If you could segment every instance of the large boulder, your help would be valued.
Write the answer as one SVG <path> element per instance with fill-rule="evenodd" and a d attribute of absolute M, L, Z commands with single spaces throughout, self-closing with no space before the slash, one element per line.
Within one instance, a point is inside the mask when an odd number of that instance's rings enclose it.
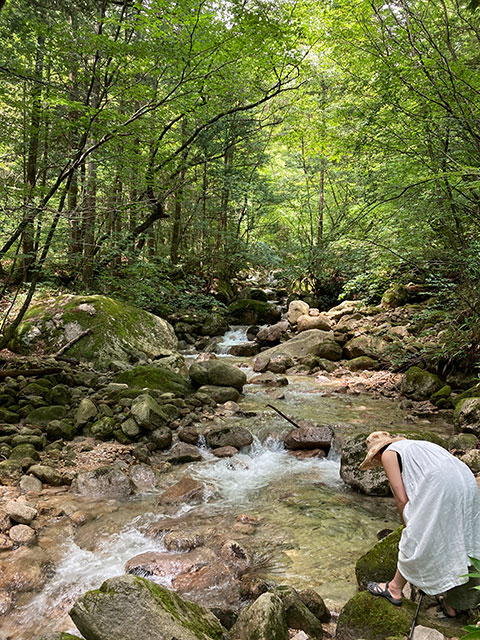
<path fill-rule="evenodd" d="M 100 589 L 88 592 L 78 599 L 70 613 L 71 618 L 86 640 L 132 640 L 132 638 L 147 638 L 153 640 L 222 640 L 226 631 L 215 616 L 205 608 L 185 600 L 168 589 L 141 577 L 127 575 L 110 579 L 104 582 Z"/>
<path fill-rule="evenodd" d="M 405 373 L 401 383 L 401 393 L 406 396 L 418 401 L 429 399 L 433 394 L 441 389 L 445 385 L 438 376 L 416 366 L 412 366 Z"/>
<path fill-rule="evenodd" d="M 291 586 L 282 585 L 275 588 L 273 593 L 279 597 L 282 602 L 286 612 L 288 627 L 301 630 L 308 634 L 311 639 L 320 639 L 323 635 L 323 629 L 320 621 L 309 609 L 302 601 L 298 592 Z"/>
<path fill-rule="evenodd" d="M 72 492 L 79 495 L 96 498 L 98 497 L 109 498 L 124 498 L 130 495 L 134 489 L 130 478 L 117 467 L 113 465 L 100 467 L 94 470 L 81 473 L 73 480 L 71 487 Z"/>
<path fill-rule="evenodd" d="M 241 299 L 229 305 L 228 310 L 229 315 L 233 322 L 244 325 L 261 324 L 271 324 L 280 320 L 282 308 L 272 303 L 249 299 Z"/>
<path fill-rule="evenodd" d="M 288 630 L 285 609 L 279 597 L 271 593 L 264 593 L 251 605 L 241 611 L 237 620 L 230 633 L 230 640 L 287 640 L 288 636 Z"/>
<path fill-rule="evenodd" d="M 372 596 L 368 591 L 362 591 L 349 600 L 342 610 L 339 617 L 335 636 L 336 640 L 380 640 L 405 638 L 408 634 L 418 605 L 407 598 L 403 599 L 402 606 L 398 607 L 394 606 L 384 598 Z M 449 638 L 458 637 L 461 633 L 460 626 L 449 624 L 449 622 L 438 619 L 421 610 L 419 616 L 417 624 L 435 628 Z"/>
<path fill-rule="evenodd" d="M 167 421 L 167 414 L 159 404 L 152 397 L 147 394 L 142 394 L 135 398 L 131 407 L 131 415 L 138 425 L 149 431 L 153 431 L 157 428 L 163 426 Z"/>
<path fill-rule="evenodd" d="M 310 315 L 306 314 L 298 317 L 297 322 L 297 328 L 298 332 L 302 332 L 306 330 L 313 329 L 318 329 L 328 331 L 332 328 L 332 323 L 328 317 L 324 314 L 314 315 Z"/>
<path fill-rule="evenodd" d="M 246 374 L 238 368 L 233 365 L 215 359 L 201 362 L 194 362 L 189 369 L 189 374 L 193 384 L 199 387 L 206 385 L 232 387 L 241 391 L 247 379 Z"/>
<path fill-rule="evenodd" d="M 457 429 L 462 432 L 472 433 L 480 437 L 480 398 L 474 397 L 465 398 L 458 402 L 455 408 L 454 415 L 454 422 Z"/>
<path fill-rule="evenodd" d="M 315 449 L 319 448 L 324 450 L 327 454 L 330 449 L 332 438 L 332 429 L 326 425 L 305 424 L 290 431 L 284 439 L 284 444 L 287 449 L 296 450 Z"/>
<path fill-rule="evenodd" d="M 263 359 L 272 358 L 280 354 L 284 354 L 289 356 L 294 359 L 299 359 L 309 355 L 324 357 L 323 353 L 329 348 L 334 341 L 333 331 L 324 331 L 317 329 L 312 329 L 303 332 L 283 343 L 263 351 L 260 357 Z"/>
<path fill-rule="evenodd" d="M 385 291 L 382 297 L 381 302 L 381 306 L 387 308 L 394 308 L 405 305 L 409 299 L 409 293 L 405 285 L 399 284 L 395 284 Z"/>
<path fill-rule="evenodd" d="M 253 441 L 253 436 L 249 430 L 241 426 L 231 427 L 233 426 L 225 426 L 214 428 L 206 433 L 206 441 L 209 447 L 214 448 L 212 449 L 228 446 L 239 448 L 250 445 Z"/>
<path fill-rule="evenodd" d="M 175 372 L 168 368 L 154 365 L 140 365 L 131 369 L 122 372 L 116 376 L 116 382 L 126 384 L 131 387 L 155 389 L 165 393 L 173 393 L 179 397 L 183 397 L 193 392 L 193 389 L 188 379 L 180 374 Z"/>
<path fill-rule="evenodd" d="M 260 328 L 255 337 L 256 341 L 261 344 L 274 344 L 279 342 L 283 338 L 287 335 L 288 329 L 288 321 L 281 321 L 275 324 Z"/>
<path fill-rule="evenodd" d="M 85 332 L 90 331 L 67 349 L 66 354 L 81 361 L 91 363 L 100 370 L 111 370 L 112 362 L 119 368 L 128 368 L 132 363 L 141 360 L 158 358 L 171 355 L 177 350 L 177 339 L 170 324 L 157 316 L 123 302 L 99 295 L 85 296 L 64 295 L 45 300 L 29 309 L 16 331 L 9 347 L 14 351 L 27 354 L 39 349 L 47 353 L 54 353 Z"/>
<path fill-rule="evenodd" d="M 398 547 L 403 527 L 398 527 L 397 529 L 378 542 L 369 550 L 358 559 L 355 567 L 355 571 L 358 585 L 360 589 L 366 589 L 367 584 L 371 581 L 384 582 L 391 579 L 395 573 L 397 567 L 398 551 Z"/>

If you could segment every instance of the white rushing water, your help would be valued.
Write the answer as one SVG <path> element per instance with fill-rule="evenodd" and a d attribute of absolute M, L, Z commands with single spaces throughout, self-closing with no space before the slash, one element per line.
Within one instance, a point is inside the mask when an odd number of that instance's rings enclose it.
<path fill-rule="evenodd" d="M 282 442 L 269 436 L 263 444 L 256 437 L 252 445 L 232 458 L 224 459 L 215 459 L 196 467 L 194 473 L 196 478 L 215 488 L 216 503 L 241 507 L 255 507 L 255 499 L 260 490 L 272 485 L 279 485 L 287 478 L 298 476 L 299 482 L 306 483 L 320 480 L 327 486 L 338 488 L 343 485 L 339 475 L 340 462 L 334 454 L 325 459 L 316 458 L 301 460 L 287 453 Z"/>
<path fill-rule="evenodd" d="M 243 344 L 249 341 L 246 334 L 248 326 L 232 326 L 224 335 L 221 342 L 219 343 L 216 351 L 217 355 L 228 355 L 229 351 L 232 346 Z"/>

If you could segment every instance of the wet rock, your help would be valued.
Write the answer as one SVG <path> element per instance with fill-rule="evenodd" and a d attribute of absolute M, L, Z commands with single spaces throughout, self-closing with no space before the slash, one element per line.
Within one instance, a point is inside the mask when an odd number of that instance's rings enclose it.
<path fill-rule="evenodd" d="M 250 384 L 254 384 L 263 385 L 269 387 L 280 387 L 288 385 L 288 379 L 283 376 L 277 376 L 268 370 L 266 373 L 261 374 L 250 379 Z"/>
<path fill-rule="evenodd" d="M 192 570 L 201 568 L 215 562 L 217 557 L 214 551 L 205 547 L 199 547 L 187 553 L 151 552 L 142 553 L 128 560 L 125 566 L 126 573 L 141 575 L 153 575 L 157 577 L 169 577 L 174 578 L 181 574 L 185 574 Z"/>
<path fill-rule="evenodd" d="M 202 460 L 202 455 L 198 448 L 192 445 L 186 443 L 180 442 L 175 445 L 172 448 L 169 452 L 167 458 L 168 462 L 175 464 L 190 462 L 194 462 Z"/>
<path fill-rule="evenodd" d="M 154 471 L 148 464 L 140 463 L 130 467 L 129 471 L 129 475 L 134 487 L 137 492 L 143 492 L 153 490 L 155 487 L 157 479 Z"/>
<path fill-rule="evenodd" d="M 297 328 L 298 332 L 313 329 L 318 329 L 328 331 L 332 328 L 332 324 L 330 319 L 325 315 L 321 314 L 314 316 L 308 314 L 304 314 L 297 318 Z"/>
<path fill-rule="evenodd" d="M 413 637 L 412 635 L 412 640 L 445 640 L 444 634 L 437 630 L 421 625 L 417 625 L 414 630 Z"/>
<path fill-rule="evenodd" d="M 209 447 L 213 449 L 224 447 L 234 447 L 238 449 L 244 446 L 250 445 L 253 441 L 253 436 L 249 430 L 240 426 L 223 426 L 225 427 L 214 428 L 206 433 L 206 441 Z"/>
<path fill-rule="evenodd" d="M 13 597 L 5 591 L 0 591 L 0 616 L 6 615 L 8 613 L 13 609 L 14 603 Z M 1 542 L 0 544 L 0 550 L 1 548 Z"/>
<path fill-rule="evenodd" d="M 230 446 L 224 446 L 217 448 L 213 449 L 211 453 L 217 457 L 220 458 L 225 458 L 232 457 L 238 453 L 238 449 L 236 447 Z"/>
<path fill-rule="evenodd" d="M 72 492 L 82 496 L 112 498 L 120 498 L 129 496 L 132 492 L 132 485 L 131 481 L 125 473 L 116 466 L 112 465 L 100 467 L 94 470 L 81 473 L 73 480 L 71 487 Z"/>
<path fill-rule="evenodd" d="M 454 421 L 456 428 L 460 431 L 468 433 L 472 433 L 478 437 L 480 434 L 480 398 L 465 398 L 458 402 L 455 408 L 454 415 Z"/>
<path fill-rule="evenodd" d="M 229 353 L 234 356 L 243 357 L 252 357 L 258 354 L 259 350 L 259 345 L 255 342 L 248 342 L 238 345 L 234 345 L 229 349 Z"/>
<path fill-rule="evenodd" d="M 367 356 L 359 356 L 347 362 L 345 365 L 350 371 L 354 371 L 373 370 L 378 368 L 378 363 L 374 359 Z"/>
<path fill-rule="evenodd" d="M 96 406 L 93 401 L 88 398 L 83 398 L 80 403 L 75 414 L 75 418 L 74 420 L 76 428 L 80 428 L 87 424 L 91 420 L 97 416 L 98 411 Z"/>
<path fill-rule="evenodd" d="M 240 394 L 238 390 L 232 387 L 224 386 L 206 385 L 202 385 L 198 391 L 207 395 L 218 404 L 223 404 L 226 402 L 231 401 L 235 402 L 239 400 Z"/>
<path fill-rule="evenodd" d="M 267 370 L 270 360 L 270 356 L 265 356 L 262 352 L 256 359 L 254 363 L 253 368 L 254 372 L 262 373 L 263 372 Z"/>
<path fill-rule="evenodd" d="M 180 532 L 171 532 L 166 534 L 163 541 L 165 546 L 168 551 L 182 551 L 187 552 L 203 545 L 204 540 L 202 535 L 194 532 L 190 533 Z"/>
<path fill-rule="evenodd" d="M 297 591 L 293 587 L 281 585 L 275 588 L 272 592 L 279 597 L 282 602 L 286 612 L 288 627 L 305 631 L 311 638 L 322 638 L 323 634 L 323 629 L 320 621 L 306 606 L 302 601 Z"/>
<path fill-rule="evenodd" d="M 201 567 L 195 567 L 188 571 L 180 574 L 172 580 L 172 584 L 173 588 L 182 595 L 187 593 L 189 598 L 195 597 L 196 600 L 205 596 L 209 590 L 218 589 L 226 591 L 230 583 L 234 581 L 234 576 L 226 564 L 217 559 Z"/>
<path fill-rule="evenodd" d="M 234 569 L 237 574 L 241 574 L 246 571 L 250 564 L 250 560 L 246 550 L 241 544 L 234 540 L 228 540 L 221 546 L 220 554 L 223 559 L 228 565 Z"/>
<path fill-rule="evenodd" d="M 182 426 L 178 431 L 178 437 L 180 441 L 193 445 L 198 444 L 200 436 L 200 428 L 193 426 Z"/>
<path fill-rule="evenodd" d="M 151 432 L 149 436 L 149 440 L 156 445 L 157 449 L 163 450 L 168 449 L 171 445 L 173 436 L 172 435 L 172 431 L 168 426 L 164 426 L 158 428 Z"/>
<path fill-rule="evenodd" d="M 306 607 L 310 610 L 312 614 L 322 622 L 326 623 L 330 621 L 331 617 L 330 611 L 328 610 L 322 597 L 312 588 L 308 588 L 298 592 L 300 599 Z"/>
<path fill-rule="evenodd" d="M 231 640 L 288 640 L 288 630 L 285 610 L 281 600 L 275 595 L 271 593 L 264 593 L 251 605 L 240 612 L 238 619 L 232 628 L 230 634 Z"/>
<path fill-rule="evenodd" d="M 167 416 L 162 407 L 148 394 L 142 394 L 133 401 L 131 409 L 131 415 L 140 426 L 150 431 L 165 424 L 167 421 Z"/>
<path fill-rule="evenodd" d="M 16 544 L 22 546 L 32 546 L 36 541 L 36 533 L 34 529 L 27 525 L 23 524 L 19 524 L 12 527 L 9 531 L 9 536 L 12 541 Z"/>
<path fill-rule="evenodd" d="M 227 363 L 217 360 L 209 360 L 204 362 L 194 362 L 189 369 L 189 374 L 192 381 L 198 388 L 204 385 L 209 385 L 231 387 L 241 391 L 247 379 L 245 373 L 236 367 Z"/>
<path fill-rule="evenodd" d="M 314 458 L 325 458 L 327 453 L 322 449 L 312 449 L 310 450 L 289 450 L 288 454 L 298 459 L 302 460 Z"/>
<path fill-rule="evenodd" d="M 98 590 L 88 592 L 76 602 L 70 613 L 72 619 L 86 640 L 132 640 L 132 638 L 147 638 L 151 640 L 171 640 L 175 637 L 179 640 L 222 640 L 225 630 L 216 617 L 207 609 L 183 599 L 173 592 L 150 581 L 134 576 L 127 575 L 105 581 Z"/>
<path fill-rule="evenodd" d="M 391 579 L 396 570 L 398 554 L 398 545 L 401 537 L 402 527 L 398 527 L 395 531 L 383 538 L 357 560 L 355 570 L 357 582 L 360 589 L 366 589 L 367 583 L 371 581 L 384 582 Z"/>
<path fill-rule="evenodd" d="M 5 510 L 8 515 L 11 519 L 13 521 L 20 524 L 30 524 L 34 520 L 38 513 L 36 508 L 32 506 L 27 503 L 14 500 L 9 500 L 5 505 Z"/>
<path fill-rule="evenodd" d="M 293 325 L 297 324 L 298 318 L 303 315 L 308 315 L 310 307 L 306 302 L 299 300 L 294 300 L 290 302 L 287 313 L 287 319 L 290 324 Z"/>
<path fill-rule="evenodd" d="M 293 366 L 293 359 L 289 356 L 285 354 L 278 354 L 269 359 L 267 370 L 273 373 L 284 373 L 289 367 Z"/>
<path fill-rule="evenodd" d="M 401 392 L 402 394 L 415 400 L 422 400 L 429 399 L 433 394 L 444 386 L 439 377 L 429 372 L 418 367 L 410 367 L 404 375 L 401 384 Z"/>
<path fill-rule="evenodd" d="M 41 481 L 36 477 L 32 475 L 23 475 L 20 480 L 20 488 L 23 493 L 38 493 L 42 491 L 43 485 Z"/>
<path fill-rule="evenodd" d="M 332 429 L 325 425 L 303 425 L 298 428 L 292 429 L 284 439 L 285 447 L 292 450 L 307 449 L 323 449 L 327 454 L 330 448 L 332 439 Z"/>
<path fill-rule="evenodd" d="M 256 335 L 256 341 L 261 344 L 274 344 L 280 342 L 282 338 L 286 338 L 289 326 L 287 321 L 282 321 L 275 324 L 262 328 L 260 328 Z"/>
<path fill-rule="evenodd" d="M 160 495 L 159 502 L 163 504 L 199 503 L 202 502 L 204 493 L 204 485 L 200 482 L 188 476 L 184 476 L 182 479 L 170 487 Z"/>
<path fill-rule="evenodd" d="M 56 486 L 60 486 L 69 483 L 68 478 L 64 476 L 54 468 L 46 465 L 37 464 L 29 467 L 29 474 L 33 474 L 37 478 L 43 483 L 49 485 Z"/>

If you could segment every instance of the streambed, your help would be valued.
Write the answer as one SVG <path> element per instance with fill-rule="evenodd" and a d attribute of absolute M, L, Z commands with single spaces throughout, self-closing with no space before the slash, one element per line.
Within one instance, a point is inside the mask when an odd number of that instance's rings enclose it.
<path fill-rule="evenodd" d="M 313 587 L 321 594 L 330 608 L 337 610 L 356 592 L 354 569 L 356 559 L 376 542 L 378 530 L 397 527 L 398 520 L 392 499 L 366 497 L 350 490 L 339 477 L 339 456 L 333 451 L 327 459 L 314 458 L 301 460 L 287 454 L 278 437 L 290 429 L 287 422 L 266 405 L 271 403 L 296 419 L 308 419 L 328 424 L 343 423 L 365 426 L 366 431 L 393 425 L 412 427 L 395 401 L 370 394 L 349 395 L 335 392 L 336 381 L 319 381 L 310 376 L 289 376 L 289 385 L 272 401 L 272 391 L 258 385 L 247 384 L 241 406 L 244 416 L 222 416 L 217 421 L 240 423 L 255 435 L 254 443 L 233 458 L 219 460 L 204 449 L 202 461 L 184 465 L 165 475 L 166 487 L 176 481 L 186 472 L 207 484 L 209 491 L 204 503 L 160 510 L 156 505 L 156 493 L 146 493 L 126 502 L 85 500 L 68 494 L 50 498 L 56 504 L 69 503 L 69 510 L 81 509 L 88 514 L 89 521 L 76 529 L 60 520 L 42 532 L 38 543 L 52 564 L 46 584 L 40 593 L 23 595 L 12 612 L 3 618 L 1 640 L 33 640 L 44 634 L 62 630 L 78 633 L 67 615 L 77 596 L 101 584 L 105 579 L 123 573 L 126 561 L 139 553 L 165 550 L 162 538 L 153 539 L 147 535 L 148 528 L 166 519 L 187 530 L 206 523 L 227 538 L 233 538 L 232 527 L 241 513 L 259 521 L 255 534 L 242 541 L 252 558 L 259 558 L 258 576 L 266 579 L 300 588 Z M 253 373 L 249 359 L 231 358 L 232 362 L 244 368 L 251 379 Z M 419 420 L 431 429 L 445 429 L 445 425 Z M 168 575 L 162 584 L 171 584 Z"/>

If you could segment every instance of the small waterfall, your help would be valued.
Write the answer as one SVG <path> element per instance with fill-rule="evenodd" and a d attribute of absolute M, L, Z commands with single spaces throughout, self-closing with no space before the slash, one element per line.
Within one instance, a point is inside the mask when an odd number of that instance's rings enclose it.
<path fill-rule="evenodd" d="M 243 344 L 249 341 L 246 334 L 248 327 L 246 326 L 232 326 L 224 335 L 221 342 L 219 343 L 216 351 L 217 355 L 228 355 L 229 351 L 232 346 L 237 345 Z"/>

